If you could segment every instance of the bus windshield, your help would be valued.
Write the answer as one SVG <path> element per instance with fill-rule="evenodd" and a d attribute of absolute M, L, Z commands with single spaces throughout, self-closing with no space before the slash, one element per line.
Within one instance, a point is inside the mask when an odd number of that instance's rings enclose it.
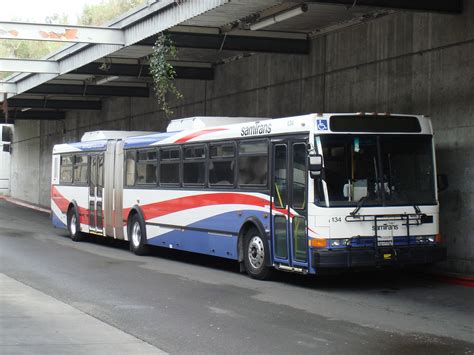
<path fill-rule="evenodd" d="M 324 173 L 322 179 L 316 180 L 316 188 L 317 194 L 316 201 L 318 205 L 335 207 L 350 206 L 356 206 L 361 202 L 365 206 L 436 204 L 434 172 L 434 162 L 432 148 L 432 136 L 426 135 L 376 135 L 372 134 L 352 135 L 339 134 L 337 135 L 323 135 L 316 137 L 316 146 L 321 148 L 324 161 Z M 328 197 L 329 201 L 326 202 L 322 180 L 326 183 Z"/>

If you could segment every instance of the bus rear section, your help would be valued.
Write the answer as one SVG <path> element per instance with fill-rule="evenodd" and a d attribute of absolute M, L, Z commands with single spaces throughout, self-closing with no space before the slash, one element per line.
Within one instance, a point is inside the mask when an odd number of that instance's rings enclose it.
<path fill-rule="evenodd" d="M 54 146 L 52 159 L 51 214 L 53 225 L 58 228 L 68 229 L 72 239 L 76 241 L 83 239 L 84 234 L 113 237 L 124 240 L 122 218 L 123 142 L 124 137 L 147 133 L 142 132 L 99 131 L 86 133 L 80 142 L 56 145 Z"/>

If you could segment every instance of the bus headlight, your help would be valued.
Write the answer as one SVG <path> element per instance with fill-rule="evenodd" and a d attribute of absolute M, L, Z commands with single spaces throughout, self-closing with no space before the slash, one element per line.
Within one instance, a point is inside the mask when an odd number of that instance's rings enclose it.
<path fill-rule="evenodd" d="M 419 244 L 431 244 L 435 243 L 436 239 L 437 238 L 433 235 L 430 235 L 426 236 L 417 236 L 416 239 L 416 243 Z"/>
<path fill-rule="evenodd" d="M 331 239 L 329 242 L 329 246 L 332 248 L 345 247 L 349 245 L 350 243 L 350 239 L 346 238 L 342 238 L 344 239 Z"/>

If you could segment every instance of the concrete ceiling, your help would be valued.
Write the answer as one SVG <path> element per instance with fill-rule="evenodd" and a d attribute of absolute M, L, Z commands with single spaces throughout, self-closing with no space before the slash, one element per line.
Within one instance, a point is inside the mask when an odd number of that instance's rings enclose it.
<path fill-rule="evenodd" d="M 399 9 L 458 12 L 462 11 L 461 1 L 419 0 L 325 0 L 318 1 L 279 0 L 205 0 L 210 3 L 207 10 L 191 17 L 193 7 L 188 7 L 190 17 L 180 22 L 172 11 L 168 12 L 173 24 L 164 29 L 172 38 L 178 49 L 178 59 L 174 62 L 178 79 L 212 80 L 214 67 L 228 61 L 263 52 L 296 54 L 305 55 L 309 53 L 311 37 L 390 14 Z M 59 66 L 63 57 L 73 61 L 68 71 L 59 75 L 45 74 L 21 74 L 12 76 L 8 83 L 30 81 L 34 83 L 8 101 L 12 117 L 30 119 L 36 114 L 39 119 L 53 118 L 62 120 L 64 111 L 75 109 L 101 109 L 100 100 L 105 97 L 116 96 L 150 96 L 151 79 L 149 74 L 147 57 L 151 54 L 157 31 L 152 31 L 152 36 L 143 37 L 127 46 L 110 46 L 104 50 L 96 44 L 77 44 L 66 46 L 64 50 L 51 56 L 50 60 L 58 60 Z M 300 15 L 277 22 L 257 31 L 250 30 L 250 26 L 301 6 L 306 10 Z M 115 26 L 121 25 L 132 26 L 154 13 L 147 13 L 143 18 L 132 12 L 111 23 Z M 89 58 L 83 53 L 97 50 L 102 49 Z M 179 11 L 180 5 L 168 3 Z M 81 54 L 82 60 L 73 60 Z M 185 4 L 199 1 L 188 0 Z M 29 115 L 25 109 L 31 108 Z"/>

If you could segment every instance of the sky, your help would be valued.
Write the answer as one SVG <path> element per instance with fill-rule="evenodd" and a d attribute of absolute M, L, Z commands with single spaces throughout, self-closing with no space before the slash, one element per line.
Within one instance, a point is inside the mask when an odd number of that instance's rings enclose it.
<path fill-rule="evenodd" d="M 44 23 L 46 17 L 53 15 L 57 13 L 61 15 L 64 14 L 68 15 L 69 24 L 76 24 L 77 17 L 81 14 L 84 5 L 89 4 L 96 4 L 101 2 L 101 0 L 12 0 L 0 0 L 0 21 L 11 21 L 14 19 L 20 19 L 25 22 L 37 22 Z"/>

